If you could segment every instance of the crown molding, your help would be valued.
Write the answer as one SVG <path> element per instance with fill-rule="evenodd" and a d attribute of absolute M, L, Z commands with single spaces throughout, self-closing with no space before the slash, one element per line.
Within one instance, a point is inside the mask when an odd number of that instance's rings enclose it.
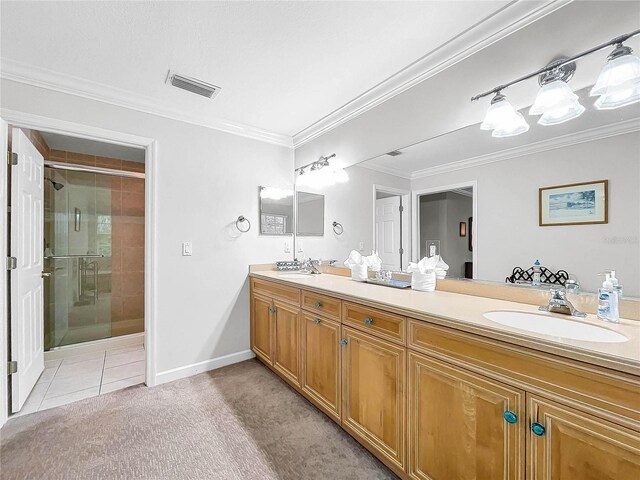
<path fill-rule="evenodd" d="M 216 130 L 264 142 L 286 147 L 293 148 L 293 141 L 292 137 L 236 122 L 204 115 L 196 115 L 177 109 L 162 106 L 152 99 L 118 88 L 9 59 L 1 58 L 0 78 L 36 87 L 64 93 L 129 109 Z"/>
<path fill-rule="evenodd" d="M 410 176 L 412 180 L 473 167 L 502 161 L 510 159 L 587 142 L 625 134 L 640 131 L 640 117 L 582 131 L 505 150 L 432 167 L 412 172 Z"/>
<path fill-rule="evenodd" d="M 410 180 L 412 175 L 407 173 L 400 170 L 389 167 L 378 165 L 367 165 L 367 161 L 358 164 L 352 165 L 359 167 L 378 172 L 394 176 Z"/>
<path fill-rule="evenodd" d="M 538 2 L 531 2 L 524 0 L 515 0 L 478 24 L 437 48 L 413 63 L 313 124 L 294 135 L 293 140 L 294 149 L 299 147 L 319 136 L 360 115 L 474 54 L 498 41 L 572 2 L 574 0 L 553 0 L 540 6 Z"/>

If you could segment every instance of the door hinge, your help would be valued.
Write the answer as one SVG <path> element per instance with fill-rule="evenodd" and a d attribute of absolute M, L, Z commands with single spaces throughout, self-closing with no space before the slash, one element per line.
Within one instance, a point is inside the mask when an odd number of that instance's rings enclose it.
<path fill-rule="evenodd" d="M 18 372 L 18 362 L 16 361 L 9 361 L 7 365 L 7 374 L 10 375 L 14 374 Z"/>
<path fill-rule="evenodd" d="M 8 270 L 12 270 L 17 268 L 17 258 L 15 257 L 9 256 L 11 257 L 7 257 L 7 263 L 6 261 L 7 269 Z"/>
<path fill-rule="evenodd" d="M 9 164 L 14 166 L 17 165 L 18 165 L 18 154 L 12 152 L 9 160 Z"/>
<path fill-rule="evenodd" d="M 401 204 L 399 207 L 399 212 L 401 212 L 401 214 L 404 210 L 404 208 Z"/>
<path fill-rule="evenodd" d="M 404 254 L 404 250 L 401 246 L 399 249 L 399 252 L 400 254 Z"/>

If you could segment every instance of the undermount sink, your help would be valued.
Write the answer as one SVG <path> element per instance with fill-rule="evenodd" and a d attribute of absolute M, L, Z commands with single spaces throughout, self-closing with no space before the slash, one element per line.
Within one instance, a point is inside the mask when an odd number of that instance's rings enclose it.
<path fill-rule="evenodd" d="M 305 278 L 309 278 L 313 276 L 310 274 L 304 273 L 290 272 L 286 272 L 284 273 L 279 273 L 278 276 L 280 278 L 300 279 Z"/>
<path fill-rule="evenodd" d="M 551 316 L 532 313 L 511 311 L 491 311 L 482 315 L 487 319 L 499 324 L 535 333 L 575 340 L 591 342 L 610 343 L 619 343 L 626 342 L 628 338 L 617 332 L 601 327 L 578 321 Z"/>

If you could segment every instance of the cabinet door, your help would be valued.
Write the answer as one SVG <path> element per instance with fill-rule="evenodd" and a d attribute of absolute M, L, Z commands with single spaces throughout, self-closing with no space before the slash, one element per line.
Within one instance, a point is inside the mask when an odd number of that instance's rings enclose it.
<path fill-rule="evenodd" d="M 411 478 L 426 480 L 476 479 L 481 480 L 515 480 L 524 478 L 524 464 L 526 424 L 524 392 L 489 379 L 410 351 L 409 357 L 409 474 Z"/>
<path fill-rule="evenodd" d="M 273 318 L 272 311 L 273 307 L 271 299 L 256 294 L 252 294 L 251 299 L 251 310 L 250 314 L 251 322 L 251 348 L 255 354 L 267 363 L 272 364 L 272 357 L 273 345 L 272 341 L 273 335 Z"/>
<path fill-rule="evenodd" d="M 302 323 L 302 390 L 317 403 L 319 407 L 340 421 L 340 327 L 338 323 L 315 316 L 303 314 Z"/>
<path fill-rule="evenodd" d="M 273 364 L 274 368 L 298 387 L 300 386 L 300 327 L 299 323 L 300 313 L 300 309 L 295 306 L 291 306 L 282 302 L 274 301 L 274 345 Z"/>
<path fill-rule="evenodd" d="M 640 435 L 621 426 L 535 396 L 528 396 L 528 405 L 530 430 L 528 440 L 528 479 L 535 480 L 636 480 L 640 478 Z"/>
<path fill-rule="evenodd" d="M 370 335 L 342 326 L 342 333 L 342 417 L 342 425 L 349 431 L 378 452 L 392 464 L 404 471 L 405 462 L 405 398 L 406 349 L 378 339 Z"/>

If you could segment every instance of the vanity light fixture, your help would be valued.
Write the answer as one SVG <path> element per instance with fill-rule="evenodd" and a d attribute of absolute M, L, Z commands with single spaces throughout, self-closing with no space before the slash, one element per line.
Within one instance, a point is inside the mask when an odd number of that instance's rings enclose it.
<path fill-rule="evenodd" d="M 321 188 L 348 181 L 349 179 L 348 175 L 343 168 L 331 168 L 329 160 L 337 155 L 335 153 L 328 156 L 321 156 L 319 160 L 295 169 L 296 175 L 296 185 L 300 187 L 304 186 L 316 188 Z M 304 171 L 308 168 L 309 172 Z"/>
<path fill-rule="evenodd" d="M 500 138 L 518 135 L 529 130 L 529 125 L 521 114 L 507 101 L 505 96 L 498 91 L 492 100 L 484 120 L 479 128 L 486 130 L 493 130 L 492 136 Z"/>
<path fill-rule="evenodd" d="M 596 83 L 590 92 L 590 96 L 599 96 L 595 103 L 596 108 L 603 110 L 613 109 L 629 105 L 640 101 L 640 58 L 632 54 L 633 50 L 629 47 L 625 46 L 621 43 L 617 43 L 615 48 L 608 57 L 608 62 L 603 68 Z"/>
<path fill-rule="evenodd" d="M 293 191 L 291 190 L 272 187 L 261 187 L 260 192 L 260 198 L 264 199 L 279 200 L 289 197 L 293 197 Z"/>
<path fill-rule="evenodd" d="M 576 69 L 575 62 L 564 63 L 565 59 L 561 59 L 551 62 L 548 66 L 553 67 L 562 63 L 562 66 L 544 73 L 539 76 L 539 83 L 541 87 L 532 106 L 529 111 L 529 115 L 542 115 L 538 122 L 541 125 L 545 126 L 559 124 L 578 117 L 586 110 L 578 101 L 578 97 L 572 90 L 567 83 L 573 75 Z"/>
<path fill-rule="evenodd" d="M 623 107 L 640 101 L 640 58 L 633 56 L 630 48 L 623 45 L 624 41 L 640 34 L 640 29 L 623 35 L 571 57 L 559 59 L 536 71 L 471 98 L 472 102 L 493 94 L 495 95 L 480 128 L 484 130 L 492 130 L 493 137 L 507 137 L 526 132 L 528 128 L 526 122 L 510 103 L 506 101 L 501 92 L 511 86 L 534 77 L 538 76 L 541 87 L 529 112 L 532 115 L 541 115 L 538 124 L 543 125 L 556 125 L 580 116 L 585 110 L 567 83 L 575 70 L 575 61 L 585 56 L 611 46 L 615 47 L 589 95 L 599 97 L 594 105 L 598 109 L 611 109 Z"/>

